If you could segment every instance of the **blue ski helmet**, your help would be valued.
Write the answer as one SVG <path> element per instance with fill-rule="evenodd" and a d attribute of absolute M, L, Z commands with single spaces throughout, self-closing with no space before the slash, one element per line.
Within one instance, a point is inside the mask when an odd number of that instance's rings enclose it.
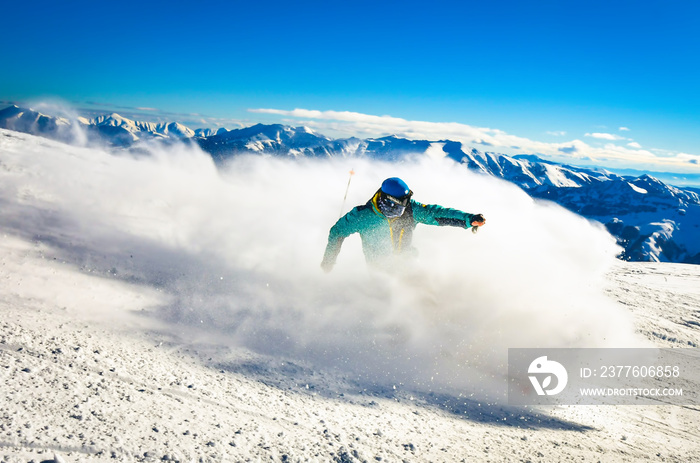
<path fill-rule="evenodd" d="M 382 185 L 378 193 L 377 202 L 377 206 L 380 212 L 389 218 L 395 218 L 402 215 L 406 209 L 410 200 L 412 193 L 405 182 L 398 178 L 394 177 L 385 180 Z"/>
<path fill-rule="evenodd" d="M 411 192 L 407 184 L 401 179 L 396 177 L 386 179 L 381 186 L 381 191 L 384 193 L 399 199 L 408 196 Z"/>

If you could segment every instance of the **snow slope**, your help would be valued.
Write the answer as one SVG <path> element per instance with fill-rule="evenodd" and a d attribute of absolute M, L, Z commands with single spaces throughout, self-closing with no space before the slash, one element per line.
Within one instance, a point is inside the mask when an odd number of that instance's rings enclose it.
<path fill-rule="evenodd" d="M 329 371 L 280 357 L 261 355 L 242 348 L 223 347 L 206 338 L 172 333 L 140 314 L 162 301 L 158 291 L 85 274 L 67 263 L 52 259 L 52 250 L 41 244 L 3 235 L 0 276 L 4 282 L 0 295 L 0 370 L 2 413 L 0 420 L 0 453 L 8 462 L 49 461 L 56 455 L 66 461 L 399 461 L 666 461 L 685 462 L 700 459 L 697 408 L 670 406 L 577 406 L 540 410 L 506 408 L 447 394 L 422 394 L 402 389 L 365 389 L 338 371 Z M 700 343 L 698 325 L 677 323 L 698 320 L 698 266 L 620 263 L 612 273 L 611 296 L 629 307 L 637 319 L 638 328 L 658 345 L 667 346 L 682 342 Z M 653 332 L 671 335 L 663 340 Z"/>
<path fill-rule="evenodd" d="M 617 248 L 604 229 L 553 205 L 534 201 L 511 184 L 478 176 L 438 161 L 415 165 L 358 164 L 347 206 L 365 201 L 382 178 L 395 171 L 414 182 L 417 199 L 485 212 L 490 221 L 476 236 L 457 229 L 423 228 L 415 231 L 420 265 L 400 278 L 371 274 L 363 266 L 357 241 L 348 240 L 333 274 L 324 275 L 318 267 L 329 225 L 335 221 L 347 178 L 346 162 L 241 159 L 220 171 L 204 153 L 174 147 L 135 157 L 73 147 L 22 134 L 0 130 L 0 281 L 0 454 L 8 461 L 563 461 L 691 461 L 700 457 L 698 410 L 691 406 L 514 408 L 502 405 L 503 353 L 508 346 L 697 346 L 700 297 L 698 266 L 622 263 L 613 258 Z M 339 196 L 317 194 L 337 187 Z"/>

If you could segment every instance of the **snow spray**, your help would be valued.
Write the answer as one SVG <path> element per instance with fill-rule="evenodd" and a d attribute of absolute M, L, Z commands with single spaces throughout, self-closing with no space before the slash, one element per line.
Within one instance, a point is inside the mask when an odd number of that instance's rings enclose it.
<path fill-rule="evenodd" d="M 508 347 L 625 347 L 635 339 L 627 314 L 604 295 L 604 278 L 618 251 L 613 239 L 601 226 L 550 203 L 536 201 L 512 184 L 473 172 L 448 160 L 423 159 L 392 164 L 368 159 L 295 159 L 239 155 L 218 167 L 207 154 L 192 146 L 152 144 L 139 157 L 89 148 L 77 148 L 27 136 L 23 140 L 3 137 L 0 191 L 6 232 L 29 235 L 50 245 L 55 255 L 83 270 L 151 287 L 168 295 L 168 302 L 151 312 L 175 332 L 207 330 L 211 342 L 243 346 L 263 354 L 289 358 L 339 370 L 360 382 L 398 384 L 424 390 L 454 389 L 477 394 L 488 391 L 494 378 L 503 375 Z M 419 258 L 399 275 L 371 271 L 365 264 L 357 234 L 346 239 L 334 271 L 327 275 L 319 268 L 329 229 L 337 219 L 338 196 L 332 194 L 344 181 L 351 164 L 364 175 L 356 177 L 346 199 L 353 205 L 365 204 L 385 178 L 399 176 L 409 184 L 417 201 L 485 214 L 489 221 L 476 240 L 464 229 L 418 225 L 413 238 Z"/>

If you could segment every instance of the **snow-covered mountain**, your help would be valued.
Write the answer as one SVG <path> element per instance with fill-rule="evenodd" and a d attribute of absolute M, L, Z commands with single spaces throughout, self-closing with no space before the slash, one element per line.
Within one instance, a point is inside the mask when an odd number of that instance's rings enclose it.
<path fill-rule="evenodd" d="M 621 176 L 605 170 L 581 168 L 553 163 L 531 156 L 518 156 L 512 157 L 491 153 L 482 153 L 476 150 L 458 151 L 455 146 L 450 146 L 448 156 L 472 169 L 500 177 L 518 185 L 533 197 L 552 201 L 584 216 L 604 223 L 624 249 L 621 259 L 637 261 L 667 261 L 700 264 L 700 195 L 691 189 L 682 189 L 667 185 L 654 177 L 647 175 L 637 177 Z"/>
<path fill-rule="evenodd" d="M 332 156 L 337 150 L 331 148 L 333 144 L 330 138 L 320 135 L 305 127 L 294 128 L 277 124 L 269 125 L 258 124 L 247 128 L 229 130 L 219 130 L 215 135 L 204 137 L 198 137 L 197 141 L 202 148 L 221 161 L 230 155 L 244 152 L 265 153 L 279 155 L 304 156 Z"/>
<path fill-rule="evenodd" d="M 97 142 L 101 142 L 118 147 L 130 147 L 140 140 L 163 139 L 186 139 L 198 136 L 209 136 L 214 132 L 210 130 L 195 131 L 177 122 L 165 123 L 158 123 L 134 121 L 114 113 L 90 119 L 82 117 L 67 118 L 47 115 L 37 111 L 12 105 L 0 111 L 0 128 L 4 128 L 46 137 L 70 143 L 74 143 L 84 139 Z"/>
<path fill-rule="evenodd" d="M 140 139 L 145 138 L 176 138 L 180 139 L 185 138 L 191 138 L 195 136 L 195 131 L 177 122 L 165 123 L 157 123 L 134 121 L 123 117 L 115 113 L 109 115 L 101 116 L 85 121 L 88 129 L 96 132 L 103 138 L 110 140 L 117 145 L 130 145 Z"/>
<path fill-rule="evenodd" d="M 0 111 L 0 127 L 11 130 L 43 136 L 61 141 L 68 142 L 74 141 L 74 134 L 72 130 L 72 122 L 65 118 L 49 116 L 33 110 L 12 105 Z"/>
<path fill-rule="evenodd" d="M 449 158 L 474 171 L 501 178 L 516 184 L 535 198 L 553 201 L 588 218 L 603 222 L 624 249 L 621 257 L 626 260 L 643 261 L 667 261 L 700 264 L 700 197 L 696 191 L 670 186 L 651 176 L 621 176 L 605 170 L 557 164 L 531 155 L 510 156 L 480 151 L 456 141 L 411 140 L 394 136 L 371 139 L 331 139 L 308 128 L 258 124 L 240 129 L 191 129 L 179 123 L 155 123 L 134 121 L 114 114 L 89 119 L 79 118 L 74 120 L 48 116 L 32 110 L 12 106 L 0 111 L 0 127 L 44 136 L 66 142 L 73 142 L 79 134 L 122 148 L 136 146 L 143 140 L 192 140 L 219 162 L 241 154 L 256 154 L 298 157 L 366 157 L 392 161 L 419 156 Z"/>

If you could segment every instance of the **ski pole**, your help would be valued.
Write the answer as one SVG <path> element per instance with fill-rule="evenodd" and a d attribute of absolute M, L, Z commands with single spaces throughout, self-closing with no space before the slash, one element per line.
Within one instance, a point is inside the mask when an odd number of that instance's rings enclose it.
<path fill-rule="evenodd" d="M 349 178 L 346 189 L 345 193 L 341 207 L 339 217 L 342 217 L 342 212 L 343 212 L 347 197 L 352 177 L 355 173 L 353 169 L 352 168 L 349 172 Z"/>

